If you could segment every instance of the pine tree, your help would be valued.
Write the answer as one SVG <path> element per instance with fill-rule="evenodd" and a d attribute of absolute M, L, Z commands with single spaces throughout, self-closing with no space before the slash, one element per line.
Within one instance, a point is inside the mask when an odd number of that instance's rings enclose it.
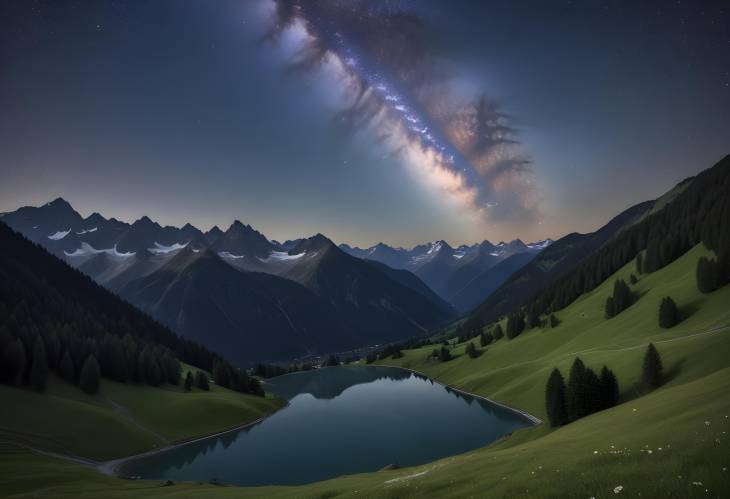
<path fill-rule="evenodd" d="M 554 313 L 551 313 L 549 320 L 551 329 L 552 328 L 554 328 L 558 326 L 560 322 Z"/>
<path fill-rule="evenodd" d="M 203 371 L 198 371 L 195 376 L 195 383 L 196 387 L 200 389 L 205 391 L 209 391 L 210 387 L 208 377 Z"/>
<path fill-rule="evenodd" d="M 600 381 L 601 389 L 601 394 L 602 408 L 609 408 L 617 405 L 619 397 L 619 388 L 617 379 L 613 372 L 604 365 L 601 371 Z"/>
<path fill-rule="evenodd" d="M 467 354 L 470 358 L 474 358 L 478 357 L 478 352 L 473 343 L 474 342 L 469 342 L 466 347 L 466 350 L 465 350 Z"/>
<path fill-rule="evenodd" d="M 451 354 L 448 348 L 442 346 L 440 350 L 438 352 L 438 356 L 439 360 L 444 362 L 447 361 L 451 360 Z"/>
<path fill-rule="evenodd" d="M 564 379 L 559 370 L 555 368 L 548 379 L 546 387 L 546 410 L 551 427 L 562 426 L 568 422 L 568 418 L 566 406 L 566 389 Z"/>
<path fill-rule="evenodd" d="M 679 312 L 676 304 L 671 297 L 666 297 L 662 299 L 659 309 L 659 326 L 662 328 L 670 328 L 679 323 Z"/>
<path fill-rule="evenodd" d="M 585 396 L 583 409 L 585 417 L 586 416 L 599 411 L 603 408 L 601 394 L 601 383 L 599 378 L 592 369 L 586 367 L 584 375 L 584 392 Z"/>
<path fill-rule="evenodd" d="M 68 350 L 66 350 L 63 355 L 59 364 L 59 370 L 58 372 L 61 377 L 70 383 L 75 383 L 75 370 L 73 362 Z"/>
<path fill-rule="evenodd" d="M 527 328 L 535 328 L 540 325 L 539 314 L 535 305 L 529 307 L 527 318 Z"/>
<path fill-rule="evenodd" d="M 606 299 L 605 308 L 605 318 L 608 319 L 612 318 L 615 314 L 614 313 L 614 300 L 612 296 L 610 296 Z"/>
<path fill-rule="evenodd" d="M 652 343 L 650 343 L 647 348 L 643 361 L 642 372 L 642 382 L 644 386 L 650 389 L 654 389 L 660 386 L 663 380 L 663 367 L 660 355 Z"/>
<path fill-rule="evenodd" d="M 220 386 L 230 388 L 232 385 L 232 378 L 231 373 L 227 367 L 223 362 L 217 362 L 214 367 L 213 372 L 213 379 L 216 384 Z"/>
<path fill-rule="evenodd" d="M 585 382 L 585 366 L 577 356 L 572 365 L 570 370 L 566 393 L 566 407 L 569 421 L 574 421 L 586 415 L 585 407 L 586 403 Z"/>
<path fill-rule="evenodd" d="M 339 366 L 339 361 L 336 356 L 332 355 L 329 355 L 324 364 L 325 367 L 330 367 Z"/>
<path fill-rule="evenodd" d="M 636 256 L 636 261 L 635 259 L 637 273 L 640 274 L 644 273 L 643 272 L 643 257 L 641 252 L 639 252 Z"/>
<path fill-rule="evenodd" d="M 491 333 L 484 333 L 484 332 L 480 334 L 480 345 L 481 347 L 485 347 L 492 343 L 494 339 Z"/>
<path fill-rule="evenodd" d="M 504 337 L 504 333 L 500 323 L 498 323 L 495 327 L 493 331 L 493 335 L 496 341 Z"/>
<path fill-rule="evenodd" d="M 191 372 L 192 371 L 188 371 L 186 375 L 184 385 L 184 389 L 186 392 L 190 392 L 192 388 L 193 384 L 193 376 Z"/>
<path fill-rule="evenodd" d="M 32 363 L 29 375 L 29 385 L 35 390 L 41 392 L 46 388 L 49 371 L 48 360 L 44 343 L 41 336 L 37 336 L 34 343 Z"/>
<path fill-rule="evenodd" d="M 1 368 L 3 372 L 3 379 L 12 384 L 22 384 L 26 366 L 26 356 L 24 347 L 20 339 L 17 339 L 7 345 L 3 353 Z"/>
<path fill-rule="evenodd" d="M 699 291 L 703 293 L 709 293 L 717 289 L 718 285 L 718 276 L 719 270 L 716 262 L 705 257 L 700 257 L 697 264 L 696 273 L 696 280 Z"/>
<path fill-rule="evenodd" d="M 79 384 L 80 388 L 86 393 L 92 395 L 98 393 L 100 382 L 100 368 L 96 358 L 91 354 L 84 363 L 80 373 Z"/>

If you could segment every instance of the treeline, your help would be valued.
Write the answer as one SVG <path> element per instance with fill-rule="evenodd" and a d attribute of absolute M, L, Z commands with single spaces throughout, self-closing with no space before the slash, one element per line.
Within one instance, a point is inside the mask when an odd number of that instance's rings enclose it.
<path fill-rule="evenodd" d="M 273 364 L 258 363 L 253 370 L 253 374 L 262 378 L 270 378 L 286 374 L 303 371 L 309 371 L 314 369 L 314 366 L 310 363 L 291 364 L 284 366 Z"/>
<path fill-rule="evenodd" d="M 638 271 L 642 273 L 655 271 L 669 264 L 700 242 L 717 255 L 716 259 L 701 258 L 697 266 L 698 288 L 705 293 L 730 282 L 730 156 L 726 156 L 721 162 L 700 174 L 664 208 L 625 228 L 610 242 L 601 249 L 585 259 L 574 269 L 543 288 L 510 314 L 514 321 L 528 313 L 533 317 L 550 314 L 566 307 L 583 294 L 591 291 L 626 264 L 636 259 Z M 624 283 L 621 290 L 614 290 L 613 304 L 607 306 L 607 315 L 615 315 L 631 302 L 625 302 Z M 484 321 L 483 317 L 473 315 L 468 322 Z M 519 334 L 521 327 L 512 330 Z"/>
<path fill-rule="evenodd" d="M 224 360 L 200 345 L 181 338 L 143 313 L 95 283 L 86 276 L 0 223 L 0 357 L 4 360 L 0 369 L 0 381 L 8 383 L 29 384 L 38 389 L 45 387 L 38 373 L 54 371 L 69 382 L 81 385 L 83 371 L 121 382 L 145 383 L 156 386 L 165 383 L 179 384 L 180 380 L 180 360 L 210 371 L 218 366 L 227 372 L 237 371 Z M 229 384 L 247 392 L 257 393 L 261 390 L 249 382 L 233 382 Z"/>
<path fill-rule="evenodd" d="M 546 411 L 551 427 L 557 427 L 567 424 L 594 413 L 618 405 L 620 393 L 619 386 L 616 376 L 608 367 L 604 365 L 599 376 L 584 364 L 577 356 L 571 367 L 567 384 L 558 367 L 554 368 L 549 377 L 546 385 L 545 394 Z M 649 344 L 643 358 L 642 369 L 641 385 L 649 390 L 657 388 L 663 382 L 663 368 L 660 356 L 653 344 Z"/>

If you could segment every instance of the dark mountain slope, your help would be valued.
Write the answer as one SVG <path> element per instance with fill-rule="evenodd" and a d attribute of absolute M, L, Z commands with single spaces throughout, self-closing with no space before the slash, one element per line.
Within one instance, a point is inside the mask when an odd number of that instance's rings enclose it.
<path fill-rule="evenodd" d="M 475 314 L 485 320 L 490 321 L 504 315 L 548 283 L 558 278 L 573 268 L 585 258 L 608 242 L 623 228 L 633 223 L 654 205 L 652 200 L 636 205 L 626 210 L 614 218 L 596 232 L 587 234 L 572 233 L 560 239 L 541 251 L 537 257 L 516 272 L 482 303 L 475 309 Z"/>
<path fill-rule="evenodd" d="M 465 313 L 471 310 L 482 302 L 485 296 L 489 296 L 517 271 L 522 268 L 534 259 L 538 254 L 534 252 L 525 252 L 515 254 L 500 262 L 479 274 L 470 281 L 458 292 L 452 297 L 451 301 L 459 312 Z"/>
<path fill-rule="evenodd" d="M 436 306 L 441 308 L 450 309 L 452 306 L 442 299 L 419 278 L 414 274 L 406 270 L 398 269 L 394 269 L 378 261 L 365 259 L 365 261 L 394 281 L 415 291 L 427 298 Z"/>
<path fill-rule="evenodd" d="M 86 342 L 91 348 L 107 334 L 120 338 L 128 334 L 137 341 L 139 347 L 146 343 L 167 347 L 180 359 L 205 369 L 211 369 L 220 358 L 203 347 L 177 335 L 128 303 L 103 288 L 88 277 L 12 230 L 5 224 L 0 222 L 0 319 L 0 325 L 13 336 L 18 337 L 26 344 L 26 350 L 30 353 L 33 342 L 32 335 L 37 333 L 44 336 L 48 350 L 61 339 L 70 342 Z M 56 360 L 63 351 L 56 351 Z"/>
<path fill-rule="evenodd" d="M 420 293 L 392 279 L 369 263 L 345 253 L 325 237 L 319 234 L 302 242 L 289 252 L 293 254 L 306 254 L 284 276 L 302 284 L 333 306 L 341 319 L 361 340 L 361 344 L 384 342 L 420 335 L 442 324 L 454 315 L 450 308 L 440 307 Z"/>
<path fill-rule="evenodd" d="M 123 286 L 119 292 L 131 302 L 189 338 L 203 341 L 212 349 L 225 352 L 235 363 L 246 364 L 259 360 L 280 360 L 317 352 L 349 348 L 355 341 L 338 323 L 328 305 L 299 284 L 272 275 L 235 270 L 210 250 L 197 253 L 184 249 L 158 271 Z"/>

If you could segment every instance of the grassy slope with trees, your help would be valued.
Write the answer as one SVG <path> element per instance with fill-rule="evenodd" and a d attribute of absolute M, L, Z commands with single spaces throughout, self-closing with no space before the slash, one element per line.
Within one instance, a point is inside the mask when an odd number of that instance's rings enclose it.
<path fill-rule="evenodd" d="M 674 262 L 651 274 L 643 275 L 632 288 L 639 300 L 614 318 L 605 320 L 604 306 L 617 278 L 628 280 L 635 267 L 632 261 L 595 289 L 558 313 L 561 323 L 556 328 L 530 329 L 511 341 L 503 338 L 484 348 L 476 359 L 464 354 L 466 342 L 452 347 L 453 360 L 442 362 L 431 358 L 433 346 L 403 351 L 403 357 L 381 362 L 418 370 L 451 385 L 518 407 L 545 419 L 545 382 L 555 365 L 566 375 L 576 355 L 597 372 L 606 363 L 618 376 L 621 392 L 620 405 L 554 430 L 545 424 L 519 431 L 483 449 L 412 468 L 345 477 L 301 487 L 227 488 L 204 484 L 177 484 L 168 488 L 155 481 L 122 482 L 76 465 L 10 448 L 0 450 L 0 490 L 29 491 L 28 483 L 44 484 L 37 497 L 93 497 L 102 490 L 108 498 L 121 497 L 277 497 L 304 496 L 415 497 L 430 493 L 442 496 L 576 497 L 613 496 L 615 487 L 623 487 L 620 493 L 648 497 L 717 497 L 730 488 L 726 440 L 730 425 L 730 327 L 730 285 L 706 295 L 697 290 L 695 276 L 697 259 L 709 253 L 700 244 Z M 642 358 L 649 342 L 654 342 L 665 364 L 666 383 L 658 389 L 645 395 L 636 385 L 640 379 Z M 669 330 L 658 327 L 658 307 L 665 296 L 672 296 L 683 315 L 683 321 Z"/>

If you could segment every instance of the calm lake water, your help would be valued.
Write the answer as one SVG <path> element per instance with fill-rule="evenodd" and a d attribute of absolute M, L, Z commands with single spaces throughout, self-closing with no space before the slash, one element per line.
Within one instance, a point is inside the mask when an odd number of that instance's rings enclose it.
<path fill-rule="evenodd" d="M 365 366 L 346 366 L 286 375 L 269 380 L 265 385 L 266 390 L 289 400 L 289 405 L 252 427 L 184 445 L 161 453 L 127 462 L 122 469 L 123 476 L 137 476 L 147 479 L 170 479 L 176 481 L 207 481 L 214 479 L 222 483 L 246 486 L 277 484 L 302 484 L 355 473 L 376 471 L 390 464 L 405 466 L 421 464 L 481 447 L 508 433 L 531 424 L 527 418 L 488 402 L 458 393 L 430 380 L 396 368 Z"/>

